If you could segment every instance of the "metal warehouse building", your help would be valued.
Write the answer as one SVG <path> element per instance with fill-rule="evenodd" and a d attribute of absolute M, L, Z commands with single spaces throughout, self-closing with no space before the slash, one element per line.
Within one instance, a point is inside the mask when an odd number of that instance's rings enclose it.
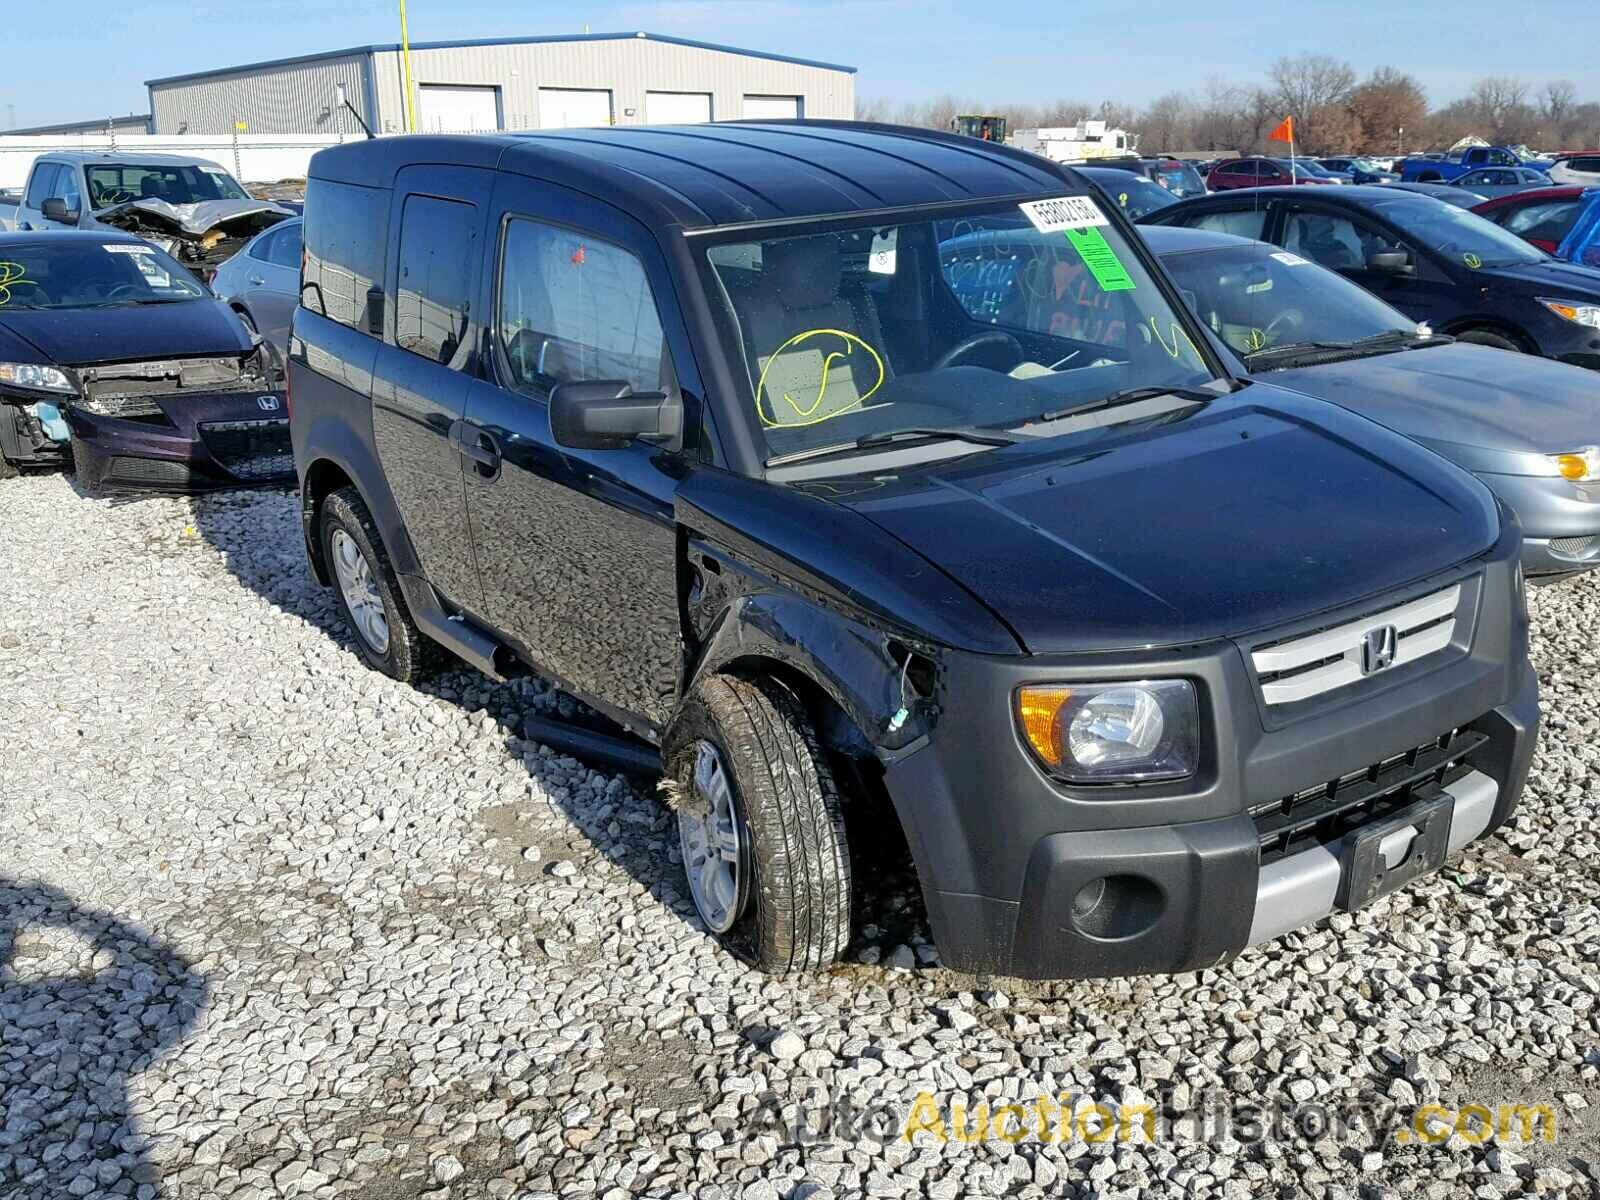
<path fill-rule="evenodd" d="M 747 117 L 853 118 L 854 68 L 640 32 L 411 44 L 410 90 L 415 119 L 408 122 L 406 57 L 398 44 L 366 46 L 147 81 L 154 133 L 231 133 L 241 124 L 250 134 L 360 134 L 357 120 L 337 103 L 337 86 L 375 133 L 454 132 L 703 121 Z"/>

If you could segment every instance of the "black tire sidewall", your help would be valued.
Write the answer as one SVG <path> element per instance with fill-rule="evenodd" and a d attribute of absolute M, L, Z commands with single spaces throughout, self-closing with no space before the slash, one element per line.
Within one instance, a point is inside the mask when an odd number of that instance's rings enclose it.
<path fill-rule="evenodd" d="M 333 590 L 356 651 L 372 668 L 403 682 L 412 682 L 420 672 L 419 636 L 399 593 L 399 587 L 387 554 L 383 550 L 369 511 L 354 490 L 346 489 L 332 494 L 324 500 L 319 526 L 320 545 L 334 582 Z M 390 635 L 387 651 L 381 655 L 374 650 L 358 629 L 332 565 L 334 561 L 332 535 L 340 529 L 353 539 L 366 559 L 384 607 Z"/>
<path fill-rule="evenodd" d="M 1518 353 L 1525 353 L 1524 348 L 1511 337 L 1495 330 L 1479 329 L 1468 329 L 1456 335 L 1458 341 L 1476 345 Z"/>

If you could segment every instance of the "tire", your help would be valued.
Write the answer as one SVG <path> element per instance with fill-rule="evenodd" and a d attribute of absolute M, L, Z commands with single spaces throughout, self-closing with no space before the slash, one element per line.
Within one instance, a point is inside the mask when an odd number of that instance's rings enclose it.
<path fill-rule="evenodd" d="M 253 319 L 247 311 L 242 308 L 236 307 L 233 310 L 249 333 L 259 336 L 259 332 Z"/>
<path fill-rule="evenodd" d="M 75 434 L 70 440 L 73 469 L 79 490 L 89 497 L 97 497 L 103 493 L 103 474 L 91 454 Z"/>
<path fill-rule="evenodd" d="M 1490 347 L 1517 353 L 1524 353 L 1523 347 L 1512 338 L 1492 330 L 1484 329 L 1467 329 L 1455 335 L 1457 340 L 1462 342 Z"/>
<path fill-rule="evenodd" d="M 439 667 L 445 651 L 420 631 L 412 618 L 383 542 L 368 508 L 354 487 L 330 493 L 323 502 L 318 537 L 356 650 L 369 666 L 403 683 L 414 684 Z M 360 616 L 352 606 L 352 596 L 359 592 L 381 612 L 385 637 L 377 640 L 371 617 L 377 614 L 364 604 Z M 341 573 L 341 552 L 347 564 L 351 550 L 366 564 L 364 574 L 352 566 L 349 574 Z"/>
<path fill-rule="evenodd" d="M 0 480 L 20 477 L 20 469 L 0 452 Z"/>
<path fill-rule="evenodd" d="M 703 681 L 687 699 L 669 735 L 664 759 L 677 799 L 680 838 L 691 895 L 708 929 L 735 955 L 765 971 L 778 974 L 822 969 L 837 961 L 849 944 L 852 895 L 848 848 L 839 792 L 825 755 L 798 697 L 777 680 L 719 675 Z M 691 875 L 691 841 L 696 818 L 688 815 L 707 806 L 701 777 L 709 753 L 718 760 L 731 801 L 738 882 L 733 902 L 709 916 L 702 892 Z"/>

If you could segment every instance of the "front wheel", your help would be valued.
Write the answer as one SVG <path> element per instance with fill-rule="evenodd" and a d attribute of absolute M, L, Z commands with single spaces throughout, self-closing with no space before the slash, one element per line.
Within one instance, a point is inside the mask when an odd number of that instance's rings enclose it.
<path fill-rule="evenodd" d="M 684 869 L 695 906 L 704 924 L 736 955 L 771 973 L 823 969 L 842 956 L 850 936 L 851 882 L 847 842 L 839 794 L 826 758 L 797 696 L 777 680 L 716 675 L 701 683 L 687 700 L 668 740 L 665 762 L 674 791 Z"/>
<path fill-rule="evenodd" d="M 1523 353 L 1523 347 L 1506 335 L 1488 329 L 1468 329 L 1456 335 L 1456 339 L 1461 342 L 1485 346 L 1517 353 Z"/>

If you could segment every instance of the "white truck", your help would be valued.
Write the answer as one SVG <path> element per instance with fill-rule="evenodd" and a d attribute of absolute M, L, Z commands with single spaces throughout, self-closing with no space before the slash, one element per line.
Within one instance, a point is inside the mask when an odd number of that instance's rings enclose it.
<path fill-rule="evenodd" d="M 22 195 L 12 210 L 0 201 L 0 226 L 21 231 L 64 229 L 115 229 L 135 233 L 177 259 L 204 279 L 261 230 L 295 214 L 281 204 L 252 197 L 222 166 L 208 160 L 177 155 L 99 152 L 48 152 L 35 159 Z"/>

